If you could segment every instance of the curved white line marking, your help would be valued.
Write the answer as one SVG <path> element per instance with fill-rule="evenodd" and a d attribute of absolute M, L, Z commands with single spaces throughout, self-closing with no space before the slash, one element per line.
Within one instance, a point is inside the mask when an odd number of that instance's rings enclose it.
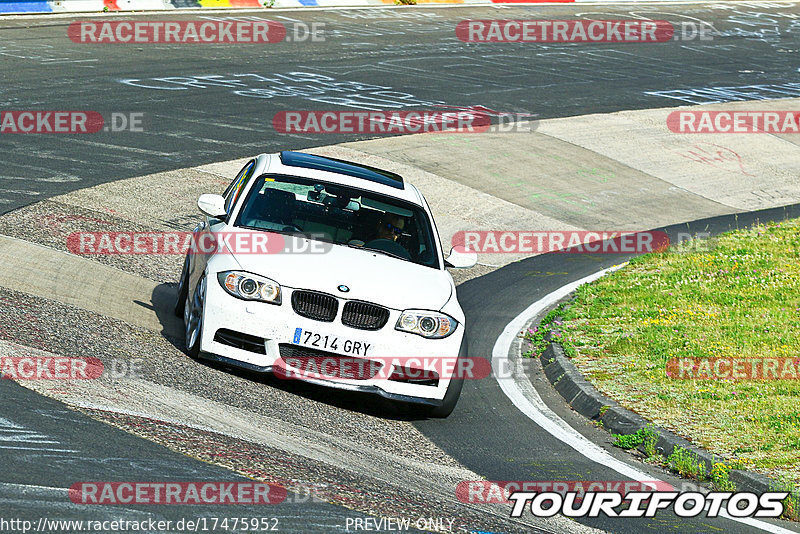
<path fill-rule="evenodd" d="M 531 305 L 509 323 L 498 338 L 492 350 L 492 363 L 495 377 L 503 392 L 521 412 L 550 434 L 593 462 L 603 465 L 632 480 L 643 482 L 663 482 L 658 479 L 616 458 L 578 432 L 551 410 L 544 402 L 527 377 L 517 377 L 518 373 L 500 373 L 500 369 L 512 369 L 508 356 L 516 337 L 529 320 L 582 285 L 598 279 L 608 273 L 624 267 L 627 263 L 623 263 L 600 271 L 557 289 Z M 775 534 L 796 534 L 796 532 L 752 518 L 734 518 L 720 510 L 720 516 Z"/>
<path fill-rule="evenodd" d="M 4 489 L 14 490 L 20 492 L 37 492 L 41 494 L 46 493 L 52 494 L 60 496 L 69 492 L 69 488 L 53 487 L 37 485 L 33 485 L 12 483 L 0 482 L 0 493 L 2 493 Z"/>

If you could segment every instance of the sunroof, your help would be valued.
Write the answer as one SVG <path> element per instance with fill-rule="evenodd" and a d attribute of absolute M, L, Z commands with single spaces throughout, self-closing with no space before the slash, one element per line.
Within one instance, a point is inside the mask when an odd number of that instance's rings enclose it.
<path fill-rule="evenodd" d="M 404 182 L 400 175 L 387 171 L 360 164 L 337 159 L 290 151 L 282 151 L 280 154 L 281 162 L 285 165 L 338 173 L 371 181 L 399 189 L 404 189 Z"/>

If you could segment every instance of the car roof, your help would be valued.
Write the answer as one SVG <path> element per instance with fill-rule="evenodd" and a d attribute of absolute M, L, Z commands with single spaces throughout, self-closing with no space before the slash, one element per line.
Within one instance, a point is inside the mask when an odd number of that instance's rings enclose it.
<path fill-rule="evenodd" d="M 422 199 L 420 193 L 413 185 L 405 183 L 399 174 L 358 163 L 300 152 L 284 151 L 280 153 L 269 155 L 270 160 L 264 172 L 292 175 L 350 186 L 404 200 L 422 206 Z"/>
<path fill-rule="evenodd" d="M 289 166 L 328 171 L 364 179 L 399 189 L 404 189 L 404 183 L 402 177 L 398 174 L 353 162 L 294 151 L 282 151 L 279 156 L 282 163 Z"/>

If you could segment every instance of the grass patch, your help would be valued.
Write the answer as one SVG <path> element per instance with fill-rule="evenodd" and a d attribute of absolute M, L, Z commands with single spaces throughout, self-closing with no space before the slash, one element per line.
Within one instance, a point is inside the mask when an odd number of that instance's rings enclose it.
<path fill-rule="evenodd" d="M 717 462 L 712 465 L 710 476 L 711 481 L 714 488 L 717 491 L 727 492 L 728 491 L 732 492 L 736 491 L 736 486 L 733 482 L 729 480 L 729 474 L 732 467 L 724 462 Z"/>
<path fill-rule="evenodd" d="M 647 456 L 648 460 L 657 460 L 659 456 L 656 450 L 656 446 L 658 439 L 658 435 L 651 425 L 647 425 L 646 427 L 638 430 L 633 434 L 624 435 L 612 434 L 615 439 L 614 446 L 625 449 L 632 449 L 642 446 Z"/>
<path fill-rule="evenodd" d="M 697 455 L 679 446 L 675 446 L 672 453 L 667 458 L 669 467 L 683 477 L 693 478 L 701 481 L 705 480 L 706 470 L 705 463 L 699 460 Z"/>
<path fill-rule="evenodd" d="M 784 516 L 796 521 L 800 521 L 800 485 L 787 477 L 782 477 L 770 488 L 774 491 L 785 491 L 790 493 L 783 502 L 784 506 Z"/>
<path fill-rule="evenodd" d="M 724 458 L 738 457 L 744 465 L 797 485 L 800 481 L 800 379 L 770 380 L 677 380 L 667 375 L 666 364 L 672 358 L 793 358 L 800 367 L 800 219 L 778 223 L 758 224 L 708 240 L 706 250 L 699 251 L 688 246 L 673 246 L 668 251 L 637 257 L 625 268 L 578 289 L 573 302 L 550 313 L 540 327 L 524 333 L 530 344 L 528 354 L 534 356 L 543 351 L 545 330 L 556 326 L 577 367 L 600 391 L 659 426 L 670 429 Z M 685 453 L 675 452 L 668 459 L 675 469 L 695 476 L 710 477 L 716 485 L 726 486 L 728 472 L 721 466 L 709 473 L 698 473 Z"/>
<path fill-rule="evenodd" d="M 571 357 L 575 355 L 576 351 L 572 342 L 564 336 L 561 330 L 563 323 L 563 316 L 568 313 L 567 304 L 563 302 L 554 309 L 547 313 L 538 326 L 527 330 L 523 334 L 528 343 L 527 349 L 523 355 L 527 357 L 539 357 L 546 348 L 549 343 L 546 339 L 547 334 L 552 332 L 552 338 L 560 343 L 566 356 Z"/>

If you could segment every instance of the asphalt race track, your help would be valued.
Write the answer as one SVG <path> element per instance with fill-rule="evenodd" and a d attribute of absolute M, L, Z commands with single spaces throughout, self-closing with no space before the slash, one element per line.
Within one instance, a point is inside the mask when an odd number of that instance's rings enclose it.
<path fill-rule="evenodd" d="M 95 479 L 108 480 L 119 478 L 127 480 L 170 481 L 174 480 L 244 482 L 249 480 L 244 477 L 233 477 L 226 469 L 194 460 L 67 409 L 59 403 L 39 396 L 8 381 L 1 385 L 5 410 L 12 408 L 17 439 L 24 428 L 24 446 L 3 448 L 4 464 L 15 468 L 6 470 L 0 495 L 4 518 L 29 517 L 33 509 L 52 520 L 70 517 L 83 517 L 101 521 L 119 519 L 141 520 L 153 517 L 157 521 L 171 520 L 176 523 L 182 518 L 204 518 L 227 517 L 225 506 L 204 506 L 200 514 L 190 506 L 162 506 L 154 513 L 146 507 L 100 507 L 70 502 L 67 489 L 77 480 Z M 285 502 L 271 510 L 268 518 L 277 520 L 281 530 L 290 531 L 330 532 L 341 529 L 348 517 L 365 517 L 357 512 L 323 502 L 310 501 L 309 495 L 291 495 Z M 236 510 L 246 517 L 264 517 L 263 506 L 243 505 Z M 0 434 L 7 438 L 13 431 L 6 422 Z"/>
<path fill-rule="evenodd" d="M 67 192 L 118 180 L 287 149 L 311 148 L 367 139 L 359 135 L 280 134 L 272 128 L 272 117 L 279 111 L 345 109 L 425 109 L 434 106 L 484 106 L 505 112 L 532 113 L 543 119 L 694 104 L 800 96 L 798 65 L 800 6 L 750 4 L 748 17 L 705 5 L 483 7 L 289 11 L 243 13 L 119 16 L 114 19 L 181 20 L 200 17 L 256 16 L 284 22 L 325 23 L 325 41 L 260 45 L 89 45 L 67 39 L 68 23 L 87 18 L 0 18 L 0 110 L 93 110 L 102 114 L 143 112 L 143 132 L 103 131 L 90 135 L 0 135 L 0 215 Z M 189 429 L 156 425 L 90 409 L 76 411 L 5 379 L 0 382 L 0 517 L 103 518 L 274 516 L 283 532 L 344 532 L 347 519 L 398 515 L 401 503 L 383 509 L 377 501 L 367 510 L 354 504 L 321 501 L 294 494 L 285 503 L 270 509 L 206 507 L 83 506 L 69 503 L 66 488 L 80 480 L 248 480 L 219 458 L 197 456 L 198 443 L 223 443 L 227 451 L 245 446 L 233 437 L 198 433 L 183 455 L 170 449 L 154 434 L 179 435 Z M 457 410 L 446 420 L 411 420 L 411 425 L 459 465 L 488 480 L 627 480 L 622 475 L 589 459 L 532 423 L 505 395 L 495 380 L 467 381 Z M 519 261 L 459 285 L 458 294 L 470 325 L 470 355 L 488 357 L 505 326 L 533 302 L 564 285 L 627 259 L 620 255 L 549 255 Z M 490 18 L 625 18 L 645 14 L 657 20 L 710 22 L 720 34 L 712 42 L 676 41 L 651 45 L 469 44 L 459 41 L 453 30 L 459 20 Z M 283 398 L 321 406 L 301 415 L 282 405 L 287 417 L 318 418 L 317 425 L 340 426 L 342 435 L 357 431 L 362 418 L 380 419 L 381 402 L 365 407 L 361 397 L 300 386 L 294 389 L 239 373 L 212 368 L 199 370 L 228 383 L 247 382 L 248 391 L 271 387 Z M 764 519 L 761 528 L 726 519 L 684 519 L 664 512 L 655 519 L 580 518 L 575 524 L 611 532 L 766 532 L 771 524 L 800 533 L 798 525 Z M 634 464 L 629 455 L 609 446 L 608 434 L 575 415 L 539 376 L 530 377 L 550 408 L 571 426 L 621 460 Z M 800 206 L 763 212 L 723 215 L 667 228 L 667 232 L 704 231 L 716 233 L 752 222 L 800 216 Z M 414 517 L 442 515 L 437 503 L 422 498 L 406 504 Z M 564 530 L 529 518 L 508 530 L 554 532 Z M 1 321 L 0 340 L 24 342 L 22 327 Z M 492 524 L 487 516 L 508 514 L 508 510 L 464 516 L 462 524 Z M 679 487 L 681 480 L 637 461 L 637 468 Z M 203 397 L 206 386 L 187 379 L 180 389 Z M 2 293 L 3 306 L 27 301 L 20 293 Z M 282 460 L 262 454 L 249 459 L 264 468 Z M 314 477 L 315 464 L 286 458 Z M 232 396 L 215 392 L 213 401 L 233 406 Z M 403 414 L 389 414 L 386 425 L 407 423 Z M 336 409 L 352 422 L 330 417 L 329 405 Z M 28 439 L 21 448 L 11 438 L 24 434 Z M 345 484 L 357 490 L 363 481 L 352 479 Z M 137 424 L 144 429 L 136 435 L 125 432 Z M 442 487 L 441 492 L 452 498 L 453 487 Z"/>
<path fill-rule="evenodd" d="M 652 92 L 709 87 L 773 86 L 761 90 L 747 89 L 748 98 L 797 96 L 796 78 L 792 18 L 780 18 L 776 24 L 787 33 L 778 39 L 756 25 L 730 23 L 724 12 L 684 5 L 672 8 L 642 7 L 636 13 L 679 13 L 672 21 L 710 20 L 719 31 L 733 34 L 708 42 L 692 41 L 639 45 L 599 45 L 590 48 L 572 44 L 466 44 L 458 40 L 452 27 L 464 18 L 496 17 L 496 9 L 392 10 L 385 20 L 367 10 L 276 12 L 275 21 L 325 22 L 329 34 L 325 41 L 232 47 L 225 45 L 181 46 L 153 44 L 135 47 L 73 43 L 65 37 L 69 21 L 83 18 L 2 20 L 2 82 L 0 104 L 11 110 L 22 105 L 51 110 L 91 109 L 103 114 L 145 111 L 143 132 L 100 132 L 88 138 L 6 136 L 0 142 L 4 154 L 3 185 L 6 200 L 0 210 L 6 211 L 46 196 L 107 181 L 276 150 L 291 144 L 305 147 L 353 140 L 344 136 L 284 137 L 273 132 L 271 118 L 279 111 L 301 109 L 332 110 L 347 98 L 352 106 L 368 109 L 428 108 L 436 102 L 454 106 L 484 105 L 503 112 L 525 112 L 547 118 L 715 101 L 710 97 L 648 95 Z M 588 6 L 584 8 L 546 7 L 502 9 L 503 17 L 538 16 L 556 18 L 583 12 L 596 17 L 598 12 L 622 18 L 631 8 Z M 314 86 L 309 75 L 326 76 L 345 86 Z"/>

